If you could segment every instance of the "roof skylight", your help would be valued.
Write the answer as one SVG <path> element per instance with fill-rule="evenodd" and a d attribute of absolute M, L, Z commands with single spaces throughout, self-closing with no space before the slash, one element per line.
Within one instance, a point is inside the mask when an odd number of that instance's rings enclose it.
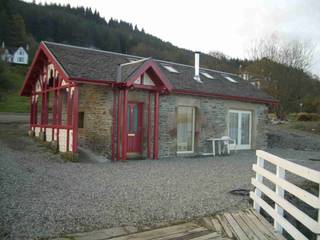
<path fill-rule="evenodd" d="M 167 70 L 172 73 L 179 73 L 176 69 L 169 65 L 163 65 L 163 67 Z"/>
<path fill-rule="evenodd" d="M 206 72 L 200 72 L 201 74 L 207 78 L 212 79 L 214 79 L 214 77 L 208 73 Z"/>
<path fill-rule="evenodd" d="M 224 76 L 225 78 L 231 82 L 236 83 L 237 83 L 239 82 L 229 76 Z"/>

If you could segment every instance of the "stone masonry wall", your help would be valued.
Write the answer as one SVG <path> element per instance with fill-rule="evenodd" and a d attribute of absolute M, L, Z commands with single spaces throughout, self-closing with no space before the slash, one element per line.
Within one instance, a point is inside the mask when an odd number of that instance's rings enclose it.
<path fill-rule="evenodd" d="M 79 140 L 79 146 L 86 147 L 94 151 L 102 154 L 110 158 L 112 153 L 111 152 L 112 126 L 113 94 L 112 90 L 108 88 L 96 86 L 85 85 L 80 87 L 79 96 L 79 112 L 84 112 L 84 128 L 78 128 Z"/>
<path fill-rule="evenodd" d="M 266 147 L 266 134 L 265 130 L 267 111 L 267 106 L 260 104 L 255 104 L 236 101 L 221 100 L 212 98 L 177 95 L 164 95 L 160 97 L 159 116 L 159 158 L 175 156 L 177 155 L 177 144 L 176 140 L 177 134 L 177 125 L 176 121 L 177 107 L 180 106 L 189 106 L 195 108 L 195 130 L 194 153 L 188 155 L 197 155 L 206 152 L 212 151 L 212 146 L 206 139 L 213 137 L 220 137 L 228 134 L 228 112 L 230 109 L 237 110 L 244 110 L 252 112 L 252 147 L 253 149 Z"/>
<path fill-rule="evenodd" d="M 177 127 L 176 118 L 178 106 L 190 106 L 195 108 L 195 130 L 194 153 L 188 155 L 198 155 L 202 153 L 212 151 L 212 146 L 206 139 L 212 137 L 220 137 L 228 134 L 228 112 L 230 109 L 252 111 L 252 148 L 265 148 L 267 142 L 265 126 L 266 125 L 267 107 L 262 104 L 255 104 L 236 101 L 222 100 L 204 97 L 171 94 L 169 95 L 161 95 L 159 101 L 159 158 L 177 156 Z M 111 158 L 112 120 L 113 94 L 112 89 L 85 85 L 80 87 L 79 108 L 79 112 L 84 112 L 84 128 L 79 130 L 79 145 L 85 147 Z M 142 157 L 147 157 L 147 121 L 148 99 L 148 92 L 134 90 L 130 90 L 128 94 L 128 101 L 135 101 L 143 103 L 143 133 L 142 144 L 143 148 Z M 151 145 L 153 148 L 153 137 L 154 97 L 152 93 L 151 98 L 151 118 L 152 128 Z"/>

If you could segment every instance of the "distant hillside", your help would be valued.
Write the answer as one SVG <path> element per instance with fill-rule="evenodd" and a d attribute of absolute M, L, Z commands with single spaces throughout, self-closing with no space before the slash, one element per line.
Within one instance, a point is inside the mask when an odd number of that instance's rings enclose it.
<path fill-rule="evenodd" d="M 64 6 L 58 5 L 40 5 L 14 0 L 2 0 L 5 11 L 5 14 L 1 10 L 0 19 L 5 21 L 4 15 L 20 15 L 24 20 L 26 32 L 32 35 L 28 39 L 33 38 L 37 42 L 43 40 L 47 40 L 62 43 L 66 43 L 124 53 L 133 54 L 144 56 L 152 56 L 159 59 L 167 60 L 192 65 L 194 60 L 194 54 L 192 51 L 176 47 L 169 42 L 165 42 L 158 38 L 146 33 L 130 23 L 111 19 L 108 21 L 101 17 L 97 11 L 90 8 L 79 7 L 73 8 L 68 5 Z M 202 66 L 230 72 L 237 72 L 239 68 L 239 61 L 235 59 L 220 59 L 204 54 L 200 57 Z M 7 37 L 3 32 L 0 40 L 8 40 Z"/>
<path fill-rule="evenodd" d="M 90 8 L 78 7 L 74 8 L 69 5 L 63 6 L 55 4 L 47 5 L 28 3 L 18 0 L 0 0 L 0 42 L 5 41 L 8 45 L 15 46 L 28 44 L 31 48 L 31 58 L 37 47 L 39 42 L 43 40 L 65 43 L 142 56 L 177 62 L 185 64 L 194 65 L 194 53 L 189 50 L 177 47 L 145 32 L 130 23 L 111 19 L 107 21 L 97 11 Z M 210 54 L 201 53 L 200 66 L 233 73 L 248 73 L 253 80 L 258 79 L 261 83 L 262 89 L 281 101 L 277 111 L 283 115 L 289 112 L 296 112 L 300 110 L 300 103 L 303 103 L 303 110 L 310 112 L 320 112 L 320 83 L 318 78 L 307 73 L 300 69 L 294 68 L 265 59 L 253 61 L 229 58 L 218 52 Z M 5 68 L 10 72 L 10 67 Z M 23 79 L 22 74 L 18 79 Z M 7 105 L 2 103 L 2 108 Z M 12 95 L 15 90 L 11 90 Z M 14 66 L 11 70 L 14 71 Z"/>

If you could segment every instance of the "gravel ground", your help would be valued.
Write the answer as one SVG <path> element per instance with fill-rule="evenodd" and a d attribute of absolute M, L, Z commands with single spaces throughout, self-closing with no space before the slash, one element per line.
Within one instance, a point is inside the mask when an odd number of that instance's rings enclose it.
<path fill-rule="evenodd" d="M 0 123 L 28 123 L 29 121 L 29 113 L 14 113 L 0 112 Z"/>
<path fill-rule="evenodd" d="M 248 207 L 249 203 L 246 197 L 235 196 L 227 193 L 231 190 L 239 188 L 251 188 L 250 179 L 253 174 L 250 167 L 256 160 L 254 151 L 242 151 L 227 157 L 186 158 L 152 161 L 148 160 L 140 161 L 129 161 L 125 163 L 75 163 L 65 162 L 57 155 L 52 154 L 47 148 L 26 136 L 20 134 L 26 131 L 25 126 L 9 124 L 0 124 L 0 234 L 0 238 L 5 236 L 9 239 L 28 239 L 36 237 L 52 237 L 67 233 L 78 232 L 123 225 L 151 225 L 158 222 L 185 219 L 211 214 L 216 212 Z M 309 157 L 319 157 L 319 152 L 289 150 L 285 149 L 270 149 L 281 156 L 285 156 L 317 169 L 320 162 L 308 161 Z"/>
<path fill-rule="evenodd" d="M 295 129 L 293 129 L 288 126 L 290 124 L 283 124 L 279 125 L 270 125 L 268 128 L 268 145 L 271 147 L 284 148 L 288 148 L 298 150 L 307 150 L 320 151 L 320 136 L 315 134 Z"/>

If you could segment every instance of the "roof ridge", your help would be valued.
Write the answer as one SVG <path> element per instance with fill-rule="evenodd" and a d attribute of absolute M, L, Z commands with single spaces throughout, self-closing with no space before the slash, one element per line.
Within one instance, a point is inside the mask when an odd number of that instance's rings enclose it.
<path fill-rule="evenodd" d="M 67 44 L 58 43 L 54 42 L 46 41 L 42 41 L 42 42 L 56 45 L 61 46 L 71 47 L 74 48 L 86 50 L 112 54 L 122 56 L 129 57 L 138 58 L 141 60 L 147 58 L 140 56 L 127 54 L 114 52 L 110 51 L 103 50 L 90 48 L 88 47 L 84 47 Z M 182 66 L 194 68 L 194 66 L 180 63 L 158 59 L 154 59 L 155 61 L 163 63 L 174 64 L 180 66 Z M 216 72 L 217 73 L 228 74 L 232 75 L 237 76 L 237 74 L 221 71 L 207 68 L 201 68 L 200 66 L 200 70 L 204 70 Z M 146 57 L 149 58 L 153 58 L 151 57 Z"/>
<path fill-rule="evenodd" d="M 152 57 L 147 57 L 149 58 L 145 58 L 135 61 L 131 61 L 126 63 L 120 64 L 121 67 L 124 66 L 137 63 L 149 60 L 150 59 L 152 59 Z"/>

